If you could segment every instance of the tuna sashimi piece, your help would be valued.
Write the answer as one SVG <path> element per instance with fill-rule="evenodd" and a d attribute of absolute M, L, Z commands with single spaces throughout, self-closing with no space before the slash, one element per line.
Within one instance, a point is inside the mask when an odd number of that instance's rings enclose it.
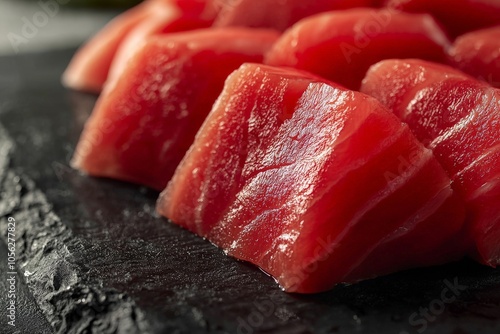
<path fill-rule="evenodd" d="M 258 0 L 214 0 L 215 3 L 220 5 L 219 14 L 215 22 L 215 26 L 245 26 L 250 27 L 273 28 L 283 31 L 301 19 L 319 13 L 334 10 L 340 10 L 357 7 L 368 7 L 373 4 L 373 0 L 288 0 L 280 1 Z"/>
<path fill-rule="evenodd" d="M 79 49 L 63 75 L 63 82 L 65 86 L 79 90 L 99 93 L 107 79 L 110 68 L 121 45 L 135 28 L 145 22 L 162 20 L 165 22 L 163 32 L 174 31 L 186 30 L 208 25 L 215 15 L 209 10 L 204 11 L 200 0 L 149 0 L 125 12 L 114 19 L 95 36 Z M 132 37 L 127 47 L 140 38 Z M 145 31 L 147 27 L 140 27 L 141 31 Z"/>
<path fill-rule="evenodd" d="M 451 182 L 430 151 L 422 146 L 408 128 L 377 101 L 363 94 L 332 86 L 298 70 L 246 64 L 228 78 L 222 93 L 169 184 L 160 197 L 157 208 L 160 213 L 174 222 L 208 239 L 232 256 L 255 264 L 271 275 L 289 292 L 312 293 L 328 290 L 340 282 L 351 282 L 413 266 L 436 264 L 453 257 L 429 256 L 425 262 L 409 252 L 423 254 L 452 238 L 460 229 L 463 222 L 458 201 L 451 189 Z M 432 226 L 432 237 L 428 233 L 406 250 L 398 240 L 407 236 L 422 237 L 421 228 Z M 360 267 L 373 251 L 385 255 L 371 258 L 370 271 Z M 397 253 L 387 255 L 381 250 L 390 248 L 393 242 L 400 246 Z"/>
<path fill-rule="evenodd" d="M 467 73 L 496 87 L 500 87 L 500 26 L 496 27 L 472 32 L 459 37 L 455 42 L 450 52 L 450 60 L 452 65 Z M 500 25 L 500 16 L 498 22 Z"/>
<path fill-rule="evenodd" d="M 275 31 L 237 28 L 203 30 L 153 37 L 135 54 L 118 80 L 107 86 L 97 103 L 94 111 L 86 125 L 72 161 L 73 166 L 93 175 L 118 179 L 149 186 L 158 190 L 163 189 L 192 142 L 196 133 L 222 89 L 227 76 L 245 62 L 259 62 L 278 36 Z"/>
<path fill-rule="evenodd" d="M 358 9 L 332 12 L 317 15 L 301 21 L 286 31 L 266 57 L 266 63 L 271 65 L 288 66 L 309 71 L 341 84 L 351 89 L 358 89 L 365 74 L 369 67 L 380 60 L 391 58 L 418 58 L 442 62 L 446 60 L 445 48 L 449 47 L 449 41 L 433 19 L 427 15 L 397 13 L 387 10 Z"/>
<path fill-rule="evenodd" d="M 500 24 L 500 1 L 496 0 L 388 0 L 385 6 L 404 11 L 418 13 L 427 13 L 431 14 L 444 25 L 449 33 L 453 36 L 457 36 L 470 31 L 482 28 Z"/>
<path fill-rule="evenodd" d="M 454 187 L 467 203 L 468 215 L 468 226 L 467 233 L 473 248 L 472 255 L 484 263 L 494 266 L 500 264 L 500 91 L 447 66 L 416 60 L 387 60 L 372 67 L 363 82 L 362 91 L 375 97 L 391 109 L 399 117 L 408 124 L 417 138 L 433 150 L 436 157 L 452 179 Z"/>

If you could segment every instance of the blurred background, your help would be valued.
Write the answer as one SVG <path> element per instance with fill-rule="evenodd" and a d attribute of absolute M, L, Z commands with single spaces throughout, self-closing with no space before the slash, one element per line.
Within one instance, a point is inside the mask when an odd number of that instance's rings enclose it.
<path fill-rule="evenodd" d="M 10 55 L 20 53 L 26 53 L 74 47 L 79 45 L 99 30 L 113 17 L 121 11 L 141 1 L 139 0 L 0 0 L 0 55 Z"/>

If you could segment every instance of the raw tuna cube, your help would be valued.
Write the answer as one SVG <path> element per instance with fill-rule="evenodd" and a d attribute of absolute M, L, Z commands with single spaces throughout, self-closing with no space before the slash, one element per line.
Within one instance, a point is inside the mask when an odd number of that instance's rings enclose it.
<path fill-rule="evenodd" d="M 222 89 L 224 82 L 228 75 L 246 61 L 259 62 L 278 36 L 275 31 L 237 28 L 204 30 L 154 37 L 141 47 L 131 60 L 119 79 L 107 86 L 97 103 L 94 111 L 86 125 L 72 161 L 73 166 L 93 175 L 118 179 L 149 186 L 158 190 L 162 190 L 192 142 L 196 133 Z"/>
<path fill-rule="evenodd" d="M 266 63 L 271 65 L 288 66 L 309 71 L 341 84 L 351 89 L 358 89 L 365 74 L 369 67 L 380 60 L 391 58 L 421 58 L 440 62 L 446 60 L 445 48 L 449 47 L 449 41 L 433 19 L 427 15 L 419 15 L 400 13 L 387 10 L 358 9 L 333 12 L 321 14 L 302 20 L 287 31 L 283 35 L 266 57 Z"/>
<path fill-rule="evenodd" d="M 496 87 L 500 87 L 500 26 L 496 27 L 472 32 L 459 37 L 455 42 L 450 52 L 450 60 L 452 65 L 467 73 Z"/>
<path fill-rule="evenodd" d="M 143 23 L 152 21 L 157 22 L 162 19 L 165 24 L 162 32 L 172 32 L 176 31 L 193 29 L 209 25 L 215 14 L 211 14 L 209 10 L 204 11 L 200 0 L 189 0 L 185 1 L 175 0 L 149 0 L 129 10 L 115 18 L 101 31 L 83 46 L 77 52 L 63 75 L 63 84 L 69 88 L 96 93 L 101 91 L 106 80 L 116 54 L 121 47 L 122 42 L 127 41 L 128 37 L 135 28 Z M 124 49 L 127 49 L 140 38 L 132 36 Z M 147 31 L 147 27 L 141 26 L 139 31 Z M 130 52 L 120 51 L 127 54 Z"/>
<path fill-rule="evenodd" d="M 447 66 L 416 60 L 387 60 L 372 67 L 363 82 L 362 91 L 375 97 L 387 106 L 399 117 L 408 124 L 417 138 L 433 150 L 436 157 L 452 179 L 454 187 L 466 202 L 468 211 L 467 232 L 472 245 L 470 253 L 483 263 L 494 266 L 500 264 L 500 136 L 500 91 Z"/>
<path fill-rule="evenodd" d="M 458 200 L 453 194 L 449 179 L 430 151 L 421 145 L 406 126 L 377 101 L 363 94 L 328 85 L 309 75 L 295 70 L 246 63 L 228 78 L 222 93 L 169 184 L 160 197 L 157 208 L 160 213 L 174 222 L 206 238 L 236 258 L 254 263 L 271 275 L 289 292 L 312 293 L 327 290 L 341 282 L 350 282 L 414 266 L 440 263 L 443 259 L 440 255 L 422 261 L 408 252 L 428 253 L 426 240 L 418 239 L 411 251 L 402 247 L 388 256 L 372 258 L 369 271 L 360 268 L 369 255 L 410 234 L 420 238 L 421 226 L 433 228 L 425 237 L 430 239 L 431 247 L 446 242 L 459 231 L 463 221 Z"/>
<path fill-rule="evenodd" d="M 454 37 L 470 31 L 486 27 L 500 24 L 500 1 L 496 0 L 388 0 L 385 5 L 391 8 L 414 13 L 428 13 L 433 15 L 439 22 L 443 23 L 449 33 Z"/>
<path fill-rule="evenodd" d="M 215 26 L 239 26 L 267 28 L 273 28 L 283 31 L 301 19 L 322 12 L 346 9 L 356 7 L 368 7 L 373 5 L 373 0 L 290 0 L 280 1 L 258 0 L 214 0 L 215 4 L 219 4 L 220 7 L 219 14 L 215 22 Z"/>

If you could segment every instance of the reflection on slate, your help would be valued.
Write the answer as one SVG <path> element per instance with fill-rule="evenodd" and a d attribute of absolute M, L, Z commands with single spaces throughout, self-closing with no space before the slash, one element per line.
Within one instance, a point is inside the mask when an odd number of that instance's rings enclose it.
<path fill-rule="evenodd" d="M 18 223 L 18 265 L 34 274 L 22 282 L 23 299 L 30 300 L 33 314 L 43 314 L 48 322 L 40 318 L 27 326 L 34 326 L 31 333 L 47 332 L 47 322 L 59 333 L 238 333 L 416 333 L 426 327 L 425 333 L 455 334 L 464 333 L 498 333 L 500 329 L 500 271 L 479 266 L 469 261 L 433 268 L 409 271 L 349 286 L 340 286 L 327 293 L 309 296 L 290 295 L 281 291 L 272 279 L 253 266 L 230 259 L 208 242 L 158 217 L 154 211 L 157 192 L 114 181 L 85 177 L 67 166 L 82 125 L 96 100 L 94 96 L 65 91 L 59 84 L 59 76 L 75 50 L 67 50 L 42 54 L 0 59 L 0 71 L 5 74 L 0 80 L 0 121 L 9 133 L 0 135 L 0 143 L 8 143 L 10 137 L 15 146 L 3 169 L 0 161 L 0 225 L 3 239 L 7 216 L 14 215 Z M 447 286 L 456 282 L 461 287 L 450 303 L 442 303 L 442 293 Z"/>

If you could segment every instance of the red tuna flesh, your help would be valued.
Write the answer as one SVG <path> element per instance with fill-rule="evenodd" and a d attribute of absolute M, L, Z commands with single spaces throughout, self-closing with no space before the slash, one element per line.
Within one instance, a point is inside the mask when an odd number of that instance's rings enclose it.
<path fill-rule="evenodd" d="M 149 186 L 158 190 L 162 190 L 172 175 L 176 167 L 191 144 L 196 133 L 221 91 L 227 76 L 245 62 L 259 62 L 278 36 L 274 31 L 237 28 L 204 30 L 154 37 L 140 48 L 130 61 L 119 79 L 107 86 L 97 103 L 94 111 L 86 125 L 73 158 L 72 165 L 92 175 L 118 179 Z"/>
<path fill-rule="evenodd" d="M 75 89 L 92 92 L 100 92 L 108 76 L 109 69 L 113 60 L 114 56 L 122 41 L 133 28 L 145 18 L 151 14 L 149 3 L 144 3 L 124 13 L 114 19 L 94 37 L 82 47 L 77 52 L 63 75 L 63 82 L 65 86 Z"/>
<path fill-rule="evenodd" d="M 207 238 L 232 256 L 255 264 L 271 275 L 289 292 L 312 293 L 328 290 L 340 282 L 350 282 L 415 266 L 441 263 L 444 258 L 430 256 L 424 261 L 413 253 L 428 255 L 430 250 L 426 240 L 430 239 L 430 248 L 447 243 L 460 229 L 463 221 L 458 200 L 453 194 L 450 180 L 430 151 L 422 146 L 408 128 L 376 100 L 366 95 L 326 84 L 308 74 L 294 70 L 246 63 L 228 78 L 222 93 L 169 184 L 160 197 L 157 208 L 160 213 L 185 228 Z M 402 248 L 402 240 L 411 234 L 419 240 L 412 239 L 409 249 Z M 383 249 L 392 249 L 399 244 L 398 252 L 386 256 Z M 432 236 L 422 235 L 421 230 L 432 225 Z M 378 254 L 368 266 L 365 261 L 372 253 Z"/>
<path fill-rule="evenodd" d="M 406 14 L 387 10 L 357 9 L 344 11 L 332 12 L 317 15 L 301 21 L 286 31 L 266 57 L 266 63 L 271 65 L 288 66 L 309 71 L 352 89 L 359 89 L 361 82 L 369 67 L 380 60 L 392 58 L 419 58 L 441 62 L 446 61 L 446 54 L 445 49 L 449 46 L 449 42 L 443 32 L 429 15 Z"/>
<path fill-rule="evenodd" d="M 258 0 L 214 0 L 214 3 L 220 6 L 219 14 L 215 22 L 215 26 L 242 26 L 264 28 L 273 28 L 282 31 L 286 29 L 298 21 L 306 17 L 319 13 L 334 10 L 340 10 L 357 7 L 368 7 L 373 5 L 373 0 L 290 0 L 280 1 Z"/>
<path fill-rule="evenodd" d="M 500 91 L 447 66 L 416 60 L 386 60 L 372 67 L 363 82 L 362 91 L 375 97 L 388 107 L 402 120 L 408 124 L 417 138 L 433 150 L 436 157 L 453 181 L 453 186 L 467 203 L 468 215 L 467 237 L 473 245 L 472 255 L 483 263 L 495 266 L 500 263 L 500 139 Z"/>
<path fill-rule="evenodd" d="M 452 65 L 469 74 L 479 79 L 487 82 L 493 86 L 500 88 L 500 26 L 496 27 L 472 32 L 459 37 L 455 42 L 450 52 L 450 60 Z"/>
<path fill-rule="evenodd" d="M 500 1 L 496 0 L 388 0 L 385 5 L 391 8 L 414 13 L 428 13 L 432 15 L 445 26 L 450 35 L 455 37 L 470 31 L 482 28 L 500 24 Z"/>
<path fill-rule="evenodd" d="M 109 23 L 95 36 L 79 49 L 71 61 L 62 78 L 63 84 L 69 88 L 96 93 L 101 91 L 108 77 L 109 72 L 116 55 L 122 47 L 123 42 L 129 40 L 128 47 L 140 39 L 134 37 L 133 31 L 139 26 L 140 31 L 145 31 L 146 22 L 163 20 L 164 24 L 162 32 L 173 32 L 198 28 L 209 25 L 215 14 L 211 14 L 209 10 L 204 11 L 200 1 L 196 0 L 181 1 L 177 0 L 149 0 L 125 12 L 114 19 Z M 131 39 L 127 38 L 132 34 Z M 122 54 L 126 52 L 122 50 Z"/>
<path fill-rule="evenodd" d="M 203 19 L 199 17 L 183 13 L 176 6 L 165 6 L 164 10 L 155 12 L 154 15 L 139 23 L 127 36 L 122 42 L 112 62 L 108 77 L 108 80 L 117 79 L 127 66 L 127 62 L 146 40 L 151 36 L 163 34 L 187 31 L 197 29 L 207 28 L 211 25 L 211 21 Z"/>

